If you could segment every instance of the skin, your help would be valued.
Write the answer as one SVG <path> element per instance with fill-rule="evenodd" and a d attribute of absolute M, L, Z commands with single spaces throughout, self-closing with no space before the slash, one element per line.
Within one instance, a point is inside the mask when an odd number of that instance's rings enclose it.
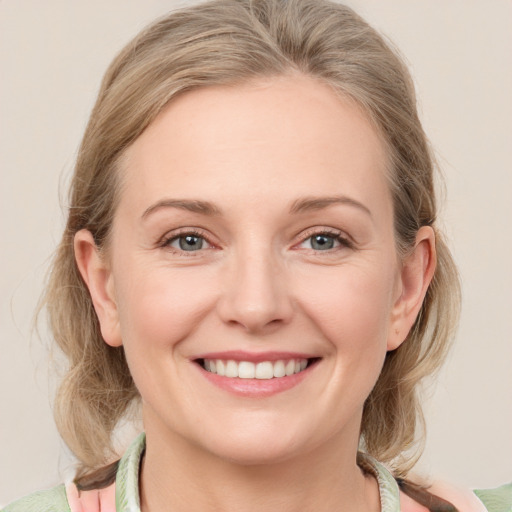
<path fill-rule="evenodd" d="M 131 372 L 142 397 L 147 449 L 141 477 L 142 510 L 225 510 L 250 511 L 279 507 L 282 511 L 380 510 L 377 484 L 357 468 L 356 457 L 363 404 L 377 379 L 387 351 L 400 346 L 415 320 L 435 267 L 434 235 L 430 227 L 420 228 L 412 253 L 402 262 L 397 255 L 393 227 L 393 206 L 385 177 L 386 155 L 382 141 L 361 110 L 323 84 L 301 75 L 261 80 L 244 86 L 203 88 L 183 95 L 171 103 L 124 154 L 120 201 L 108 250 L 100 254 L 89 232 L 81 230 L 74 239 L 78 265 L 91 293 L 106 344 L 124 347 Z M 319 359 L 302 381 L 291 389 L 264 397 L 242 397 L 211 384 L 195 360 L 201 354 L 228 350 L 301 352 Z M 191 232 L 205 240 L 200 251 L 182 251 L 179 237 Z M 169 200 L 209 202 L 215 211 L 207 213 L 170 205 Z M 312 236 L 323 235 L 333 248 L 318 249 Z"/>

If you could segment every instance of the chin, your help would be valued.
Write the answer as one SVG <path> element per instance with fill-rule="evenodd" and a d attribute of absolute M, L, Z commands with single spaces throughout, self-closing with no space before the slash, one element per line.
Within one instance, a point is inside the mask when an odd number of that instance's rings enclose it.
<path fill-rule="evenodd" d="M 245 466 L 274 464 L 286 461 L 313 449 L 311 435 L 299 432 L 292 432 L 283 428 L 277 429 L 250 429 L 242 427 L 235 432 L 231 429 L 224 432 L 218 436 L 208 438 L 208 444 L 202 446 L 213 455 L 229 462 Z"/>
<path fill-rule="evenodd" d="M 286 446 L 282 444 L 278 446 L 269 444 L 265 446 L 262 442 L 248 444 L 230 444 L 230 446 L 216 446 L 214 451 L 212 450 L 213 455 L 231 463 L 243 466 L 254 466 L 275 464 L 287 461 L 295 457 L 300 452 L 294 447 Z"/>

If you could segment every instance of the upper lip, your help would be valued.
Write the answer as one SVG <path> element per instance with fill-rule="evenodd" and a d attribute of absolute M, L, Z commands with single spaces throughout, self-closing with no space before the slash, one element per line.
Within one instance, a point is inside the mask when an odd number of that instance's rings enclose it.
<path fill-rule="evenodd" d="M 255 353 L 238 350 L 232 350 L 234 351 L 211 352 L 197 355 L 191 359 L 196 360 L 200 359 L 217 360 L 247 361 L 256 363 L 266 361 L 272 361 L 296 359 L 307 359 L 318 358 L 318 356 L 312 354 L 295 352 L 273 351 Z"/>

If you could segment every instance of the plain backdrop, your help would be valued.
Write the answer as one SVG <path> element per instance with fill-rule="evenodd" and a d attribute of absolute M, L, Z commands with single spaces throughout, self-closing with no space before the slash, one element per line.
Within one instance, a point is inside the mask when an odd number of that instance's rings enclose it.
<path fill-rule="evenodd" d="M 430 399 L 426 401 L 428 436 L 427 447 L 419 468 L 425 473 L 468 486 L 492 487 L 512 479 L 512 27 L 512 0 L 352 0 L 347 2 L 394 41 L 410 65 L 418 88 L 419 106 L 425 128 L 437 152 L 446 180 L 447 193 L 442 219 L 462 275 L 464 299 L 461 325 L 455 347 Z M 0 0 L 0 207 L 1 211 L 0 362 L 0 505 L 31 491 L 59 483 L 72 467 L 72 461 L 54 427 L 51 411 L 51 396 L 55 381 L 48 376 L 47 335 L 42 328 L 42 342 L 31 333 L 31 323 L 49 260 L 59 238 L 64 219 L 59 198 L 64 198 L 76 152 L 104 70 L 117 51 L 146 24 L 179 4 L 170 0 L 90 0 L 82 2 L 67 0 Z"/>

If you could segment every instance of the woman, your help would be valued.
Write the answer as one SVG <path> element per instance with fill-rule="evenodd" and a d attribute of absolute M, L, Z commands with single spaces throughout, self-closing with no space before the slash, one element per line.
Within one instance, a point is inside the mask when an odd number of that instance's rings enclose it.
<path fill-rule="evenodd" d="M 371 28 L 348 8 L 319 0 L 253 1 L 220 0 L 178 12 L 153 24 L 124 49 L 107 72 L 82 143 L 72 186 L 68 223 L 54 265 L 46 301 L 56 341 L 70 360 L 70 369 L 56 400 L 56 419 L 63 437 L 82 464 L 74 484 L 26 498 L 4 510 L 221 510 L 281 507 L 287 510 L 456 510 L 479 510 L 494 510 L 504 493 L 456 494 L 449 490 L 425 489 L 404 479 L 416 458 L 408 452 L 417 439 L 417 383 L 440 366 L 457 318 L 458 286 L 456 271 L 436 223 L 432 157 L 416 113 L 413 87 L 404 65 Z M 111 445 L 116 426 L 139 401 L 145 430 L 118 463 Z"/>

